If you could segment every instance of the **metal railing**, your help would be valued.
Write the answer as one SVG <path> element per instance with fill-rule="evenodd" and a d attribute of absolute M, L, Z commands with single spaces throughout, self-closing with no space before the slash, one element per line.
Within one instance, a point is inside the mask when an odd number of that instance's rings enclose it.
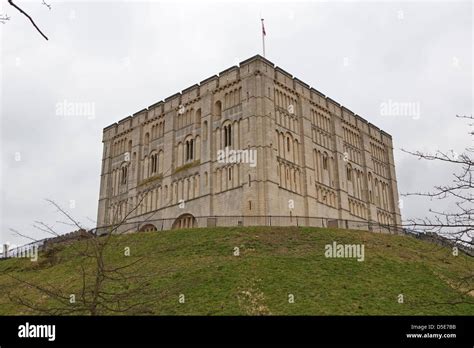
<path fill-rule="evenodd" d="M 163 231 L 175 229 L 194 228 L 233 227 L 258 226 L 284 226 L 337 228 L 370 231 L 380 233 L 401 234 L 410 235 L 422 239 L 443 243 L 446 245 L 458 245 L 453 241 L 438 235 L 435 239 L 429 234 L 406 229 L 399 226 L 382 224 L 372 221 L 367 221 L 343 219 L 335 219 L 324 217 L 298 216 L 274 216 L 270 215 L 262 216 L 245 215 L 231 216 L 204 216 L 196 217 L 185 214 L 177 218 L 136 219 L 132 218 L 128 221 L 123 222 L 119 224 L 113 224 L 92 229 L 88 231 L 80 230 L 72 232 L 56 237 L 39 240 L 13 249 L 9 249 L 7 254 L 3 251 L 0 255 L 0 258 L 15 257 L 27 252 L 29 248 L 36 248 L 42 250 L 53 244 L 59 243 L 69 240 L 76 240 L 82 238 L 88 234 L 106 234 L 112 231 L 118 233 L 128 233 L 144 231 Z M 472 256 L 474 252 L 472 248 L 459 248 Z"/>

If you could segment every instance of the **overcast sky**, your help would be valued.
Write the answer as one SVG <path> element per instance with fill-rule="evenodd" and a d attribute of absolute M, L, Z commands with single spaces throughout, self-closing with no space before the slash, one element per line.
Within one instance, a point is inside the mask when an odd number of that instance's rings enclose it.
<path fill-rule="evenodd" d="M 472 115 L 472 5 L 470 1 L 404 2 L 220 2 L 187 1 L 147 2 L 64 2 L 50 1 L 51 11 L 36 0 L 18 2 L 36 21 L 49 40 L 44 40 L 28 21 L 5 1 L 1 2 L 0 12 L 12 18 L 0 27 L 1 43 L 1 199 L 0 214 L 1 242 L 23 244 L 29 241 L 10 233 L 9 227 L 37 238 L 48 237 L 31 226 L 35 220 L 45 221 L 64 233 L 72 228 L 57 221 L 66 221 L 43 199 L 52 198 L 87 226 L 93 227 L 96 219 L 102 149 L 102 128 L 261 52 L 260 14 L 265 18 L 267 58 L 274 63 L 392 135 L 399 189 L 400 193 L 427 190 L 434 185 L 450 180 L 452 167 L 419 161 L 399 149 L 432 151 L 451 148 L 458 153 L 471 144 L 466 123 L 455 118 L 456 114 Z M 445 209 L 443 202 L 404 198 L 402 218 L 426 215 L 429 208 Z M 57 110 L 66 101 L 94 107 L 94 115 L 60 115 Z M 414 108 L 411 114 L 384 114 L 383 106 L 410 103 Z"/>

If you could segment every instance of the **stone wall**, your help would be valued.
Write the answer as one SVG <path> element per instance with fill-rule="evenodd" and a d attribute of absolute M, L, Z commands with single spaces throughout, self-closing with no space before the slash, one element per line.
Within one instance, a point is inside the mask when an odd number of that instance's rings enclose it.
<path fill-rule="evenodd" d="M 258 55 L 148 107 L 105 128 L 103 134 L 103 153 L 99 199 L 98 226 L 107 226 L 125 218 L 135 221 L 151 218 L 175 219 L 187 213 L 195 217 L 216 215 L 295 216 L 313 216 L 361 221 L 373 221 L 388 225 L 401 225 L 391 136 L 264 58 Z M 226 149 L 256 153 L 257 164 L 243 163 L 219 163 L 219 150 Z"/>

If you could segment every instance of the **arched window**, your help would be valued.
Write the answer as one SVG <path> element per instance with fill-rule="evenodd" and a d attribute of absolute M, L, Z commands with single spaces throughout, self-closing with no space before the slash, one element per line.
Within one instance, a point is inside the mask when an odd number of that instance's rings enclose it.
<path fill-rule="evenodd" d="M 375 192 L 376 204 L 380 206 L 380 192 L 378 179 L 375 179 Z"/>
<path fill-rule="evenodd" d="M 216 118 L 220 118 L 222 114 L 222 105 L 221 101 L 216 101 L 214 105 L 214 108 L 213 113 L 215 117 Z"/>
<path fill-rule="evenodd" d="M 224 147 L 227 147 L 227 126 L 225 126 L 223 127 L 224 135 Z"/>
<path fill-rule="evenodd" d="M 204 121 L 203 126 L 204 127 L 202 131 L 203 133 L 203 141 L 207 141 L 208 125 L 207 121 Z"/>
<path fill-rule="evenodd" d="M 149 141 L 150 137 L 149 133 L 146 133 L 145 136 L 145 146 L 148 146 L 149 145 Z"/>
<path fill-rule="evenodd" d="M 374 201 L 373 202 L 372 185 L 372 175 L 369 171 L 368 180 L 369 195 L 369 199 L 370 203 L 373 203 Z"/>
<path fill-rule="evenodd" d="M 194 157 L 194 140 L 192 139 L 190 139 L 185 142 L 186 146 L 185 161 L 189 161 L 193 159 Z"/>
<path fill-rule="evenodd" d="M 293 153 L 294 158 L 294 162 L 298 164 L 299 162 L 299 146 L 297 138 L 296 140 L 295 138 L 293 147 L 294 151 L 294 155 Z"/>
<path fill-rule="evenodd" d="M 323 161 L 322 159 L 323 165 L 323 169 L 326 170 L 328 169 L 328 157 L 326 153 L 324 153 L 323 156 Z"/>
<path fill-rule="evenodd" d="M 127 184 L 128 171 L 128 167 L 126 166 L 122 166 L 121 170 L 121 174 L 120 183 L 123 184 Z"/>
<path fill-rule="evenodd" d="M 230 147 L 232 144 L 232 140 L 231 142 L 232 136 L 232 134 L 231 125 L 226 125 L 228 126 L 224 126 L 223 131 L 224 129 L 224 147 Z"/>
<path fill-rule="evenodd" d="M 348 181 L 352 181 L 352 170 L 349 164 L 346 169 L 347 182 Z"/>
<path fill-rule="evenodd" d="M 151 163 L 150 170 L 150 175 L 153 175 L 157 173 L 158 169 L 158 157 L 156 153 L 152 153 L 150 157 L 151 160 L 150 165 Z"/>

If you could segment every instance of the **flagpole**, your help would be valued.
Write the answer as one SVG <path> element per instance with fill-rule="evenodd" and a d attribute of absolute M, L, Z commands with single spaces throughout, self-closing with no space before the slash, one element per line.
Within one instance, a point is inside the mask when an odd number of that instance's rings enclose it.
<path fill-rule="evenodd" d="M 265 36 L 266 32 L 265 34 L 264 24 L 264 20 L 265 19 L 261 18 L 262 28 L 262 43 L 263 53 L 263 57 L 265 57 Z"/>

